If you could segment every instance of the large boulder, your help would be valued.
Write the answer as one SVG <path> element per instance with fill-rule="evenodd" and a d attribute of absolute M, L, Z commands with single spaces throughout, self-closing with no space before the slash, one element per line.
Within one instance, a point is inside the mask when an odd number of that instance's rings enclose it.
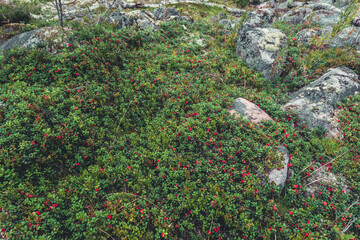
<path fill-rule="evenodd" d="M 304 123 L 308 122 L 308 126 L 310 129 L 316 127 L 323 127 L 328 131 L 328 135 L 334 137 L 338 136 L 339 132 L 332 118 L 334 114 L 334 106 L 344 98 L 355 94 L 360 91 L 359 76 L 349 68 L 345 67 L 337 67 L 339 68 L 332 69 L 317 80 L 307 86 L 292 94 L 289 102 L 283 106 L 283 110 L 288 111 L 293 111 L 297 112 Z"/>
<path fill-rule="evenodd" d="M 322 27 L 331 27 L 335 25 L 340 19 L 341 11 L 340 9 L 330 4 L 322 3 L 313 3 L 306 6 L 307 7 L 313 10 L 314 12 L 309 14 L 306 17 L 307 20 L 313 20 L 313 22 L 321 26 Z"/>
<path fill-rule="evenodd" d="M 306 21 L 306 17 L 311 13 L 314 11 L 310 8 L 306 7 L 298 7 L 300 8 L 296 8 L 292 9 L 285 14 L 280 18 L 280 20 L 285 21 L 291 24 L 296 25 L 302 23 L 303 23 Z"/>
<path fill-rule="evenodd" d="M 46 50 L 52 53 L 56 53 L 59 46 L 63 47 L 67 45 L 67 34 L 69 33 L 70 29 L 66 27 L 62 28 L 58 26 L 53 27 L 45 27 L 30 31 L 22 33 L 12 38 L 0 46 L 0 50 L 7 50 L 15 47 L 22 48 L 22 47 L 31 48 L 37 47 L 41 45 L 45 46 Z"/>
<path fill-rule="evenodd" d="M 294 25 L 301 23 L 308 22 L 312 21 L 322 27 L 331 27 L 335 24 L 340 20 L 341 10 L 333 5 L 324 3 L 312 3 L 301 7 L 293 8 L 284 14 L 280 19 Z"/>
<path fill-rule="evenodd" d="M 340 14 L 341 12 L 342 11 L 338 8 L 330 4 L 324 3 L 310 3 L 312 4 L 308 4 L 307 7 L 313 9 L 315 11 L 325 11 L 332 12 Z"/>
<path fill-rule="evenodd" d="M 336 7 L 341 8 L 347 5 L 352 1 L 350 0 L 314 0 L 311 2 L 316 3 L 323 3 L 335 6 Z"/>
<path fill-rule="evenodd" d="M 193 19 L 190 17 L 185 16 L 181 16 L 176 10 L 172 8 L 168 8 L 167 17 L 165 19 L 165 8 L 161 7 L 163 8 L 158 8 L 150 12 L 142 10 L 137 10 L 126 13 L 124 12 L 117 12 L 116 14 L 112 13 L 108 18 L 108 21 L 113 22 L 118 22 L 117 28 L 120 29 L 124 28 L 128 28 L 132 26 L 135 26 L 142 30 L 150 30 L 154 29 L 158 27 L 161 21 L 165 20 L 169 21 L 173 21 L 177 20 L 181 21 L 183 20 L 192 23 Z"/>
<path fill-rule="evenodd" d="M 330 43 L 330 46 L 333 47 L 338 47 L 343 48 L 347 46 L 348 47 L 353 47 L 357 50 L 360 50 L 360 28 L 356 27 L 350 27 L 343 29 L 339 34 L 334 37 Z"/>
<path fill-rule="evenodd" d="M 31 48 L 41 44 L 42 42 L 36 35 L 37 32 L 39 32 L 39 29 L 35 29 L 37 30 L 34 30 L 22 33 L 10 39 L 4 43 L 0 46 L 0 50 L 7 50 L 16 46 L 20 48 L 23 47 Z"/>
<path fill-rule="evenodd" d="M 280 20 L 288 22 L 288 23 L 296 25 L 296 24 L 303 23 L 306 21 L 306 17 L 311 13 L 314 11 L 310 8 L 306 7 L 298 7 L 300 8 L 296 8 L 292 9 L 283 15 L 280 19 Z"/>
<path fill-rule="evenodd" d="M 309 19 L 310 17 L 313 21 L 315 23 L 321 26 L 321 27 L 325 27 L 334 26 L 340 19 L 340 13 L 335 12 L 331 11 L 323 10 L 319 10 L 321 11 L 315 11 L 315 14 L 313 15 L 309 15 Z"/>
<path fill-rule="evenodd" d="M 235 114 L 236 117 L 240 117 L 240 115 L 244 116 L 252 122 L 257 123 L 259 123 L 264 120 L 265 121 L 273 121 L 273 119 L 265 112 L 259 107 L 253 103 L 243 98 L 237 98 L 236 100 L 235 98 L 233 105 L 229 110 L 231 115 Z"/>
<path fill-rule="evenodd" d="M 286 35 L 277 29 L 271 28 L 251 28 L 247 27 L 243 28 L 239 31 L 239 37 L 237 42 L 236 51 L 237 56 L 241 58 L 251 67 L 258 71 L 262 72 L 267 79 L 273 75 L 273 66 L 281 49 L 285 47 L 287 43 Z M 275 74 L 280 74 L 282 70 L 280 70 Z"/>
<path fill-rule="evenodd" d="M 165 20 L 165 16 L 166 14 L 167 18 L 174 17 L 179 17 L 181 16 L 179 12 L 176 9 L 172 8 L 167 8 L 167 15 L 166 13 L 166 9 L 165 7 L 161 7 L 161 8 L 154 9 L 152 13 L 153 13 L 157 20 Z"/>

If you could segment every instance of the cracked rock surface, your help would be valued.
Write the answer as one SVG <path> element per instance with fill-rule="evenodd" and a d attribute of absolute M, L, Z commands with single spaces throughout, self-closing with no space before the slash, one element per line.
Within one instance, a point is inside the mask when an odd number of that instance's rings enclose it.
<path fill-rule="evenodd" d="M 352 70 L 346 67 L 340 67 L 332 69 L 315 81 L 291 95 L 292 99 L 288 103 L 283 106 L 283 110 L 297 112 L 304 123 L 308 121 L 308 127 L 311 128 L 322 126 L 327 130 L 329 135 L 333 137 L 337 137 L 339 133 L 337 126 L 334 125 L 332 119 L 334 115 L 334 106 L 344 98 L 355 94 L 360 91 L 359 76 Z"/>

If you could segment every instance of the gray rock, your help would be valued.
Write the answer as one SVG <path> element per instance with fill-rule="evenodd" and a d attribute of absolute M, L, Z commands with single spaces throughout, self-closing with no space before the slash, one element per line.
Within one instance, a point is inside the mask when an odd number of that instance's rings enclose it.
<path fill-rule="evenodd" d="M 340 48 L 351 47 L 359 51 L 360 49 L 360 28 L 356 27 L 348 27 L 344 29 L 339 33 L 330 41 L 329 46 L 329 47 Z M 298 34 L 297 32 L 296 38 L 298 38 L 298 40 L 304 44 L 308 44 L 310 43 L 310 39 L 313 37 L 325 36 L 327 34 L 332 32 L 332 27 L 330 26 L 328 27 L 324 27 L 320 29 L 307 29 L 301 30 Z"/>
<path fill-rule="evenodd" d="M 226 29 L 230 29 L 234 26 L 232 22 L 231 21 L 226 19 L 223 19 L 219 21 L 219 26 L 221 26 Z"/>
<path fill-rule="evenodd" d="M 188 16 L 181 16 L 181 20 L 186 21 L 190 23 L 193 23 L 194 21 L 192 17 Z"/>
<path fill-rule="evenodd" d="M 342 8 L 346 6 L 350 3 L 351 3 L 351 0 L 332 0 L 332 3 L 331 4 L 339 8 Z"/>
<path fill-rule="evenodd" d="M 85 24 L 84 21 L 84 19 L 80 17 L 76 17 L 72 20 L 76 22 Z"/>
<path fill-rule="evenodd" d="M 277 58 L 279 51 L 286 46 L 287 40 L 286 36 L 280 30 L 272 28 L 251 28 L 247 27 L 243 28 L 239 31 L 239 37 L 237 42 L 236 51 L 237 56 L 243 60 L 251 67 L 258 71 L 262 72 L 266 78 L 271 77 L 274 64 Z M 281 69 L 280 71 L 276 74 L 281 74 Z"/>
<path fill-rule="evenodd" d="M 249 13 L 247 20 L 244 22 L 242 27 L 265 27 L 270 26 L 273 22 L 275 18 L 274 17 L 275 10 L 273 9 L 257 9 L 259 10 L 255 10 Z"/>
<path fill-rule="evenodd" d="M 139 6 L 135 3 L 131 3 L 123 2 L 121 4 L 121 8 L 124 9 L 128 9 L 126 8 L 132 9 L 137 7 Z"/>
<path fill-rule="evenodd" d="M 353 26 L 360 27 L 360 11 L 358 11 L 351 23 Z"/>
<path fill-rule="evenodd" d="M 288 170 L 289 157 L 289 153 L 287 149 L 283 146 L 280 145 L 277 150 L 277 151 L 279 154 L 279 156 L 283 158 L 283 161 L 280 162 L 283 164 L 283 168 L 279 169 L 281 170 L 276 169 L 272 169 L 269 174 L 269 183 L 273 182 L 277 185 L 285 186 L 286 180 L 287 180 Z"/>
<path fill-rule="evenodd" d="M 306 21 L 306 17 L 311 13 L 314 11 L 310 8 L 306 7 L 302 7 L 298 8 L 292 9 L 285 14 L 280 18 L 280 20 L 285 21 L 291 24 L 296 25 L 300 23 L 304 23 Z"/>
<path fill-rule="evenodd" d="M 318 10 L 320 11 L 315 11 L 315 13 L 314 15 L 310 15 L 306 18 L 308 19 L 312 19 L 314 22 L 322 27 L 326 27 L 333 26 L 340 20 L 340 13 L 332 12 L 334 11 L 322 10 Z"/>
<path fill-rule="evenodd" d="M 305 21 L 309 21 L 311 20 L 318 24 L 322 27 L 327 27 L 331 26 L 331 27 L 335 24 L 340 20 L 341 10 L 338 8 L 330 4 L 324 3 L 312 3 L 304 6 L 307 8 L 312 10 L 314 11 L 309 12 L 304 18 Z"/>
<path fill-rule="evenodd" d="M 324 127 L 328 132 L 328 136 L 337 137 L 339 133 L 337 127 L 332 120 L 334 113 L 334 106 L 344 98 L 355 94 L 360 91 L 359 76 L 349 68 L 345 67 L 337 67 L 339 68 L 332 69 L 317 80 L 296 92 L 291 95 L 292 99 L 288 103 L 283 106 L 283 110 L 297 112 L 303 123 L 308 122 L 308 126 L 310 129 L 316 127 Z"/>
<path fill-rule="evenodd" d="M 171 16 L 167 18 L 167 21 L 186 21 L 190 23 L 193 23 L 194 21 L 191 17 L 187 16 Z"/>
<path fill-rule="evenodd" d="M 58 26 L 53 26 L 51 27 L 45 27 L 34 30 L 17 35 L 0 46 L 0 49 L 7 50 L 16 46 L 20 48 L 24 47 L 28 49 L 37 47 L 40 45 L 45 48 L 48 52 L 52 53 L 56 53 L 58 51 L 58 47 L 63 47 L 68 44 L 67 40 L 67 36 L 71 30 L 67 27 L 62 28 Z"/>
<path fill-rule="evenodd" d="M 356 19 L 352 21 L 352 25 L 357 26 L 355 27 L 360 27 L 360 18 L 358 19 Z"/>
<path fill-rule="evenodd" d="M 180 40 L 184 41 L 188 41 L 186 42 L 197 45 L 201 47 L 206 47 L 207 45 L 206 40 L 200 38 L 191 33 L 190 33 L 188 38 L 188 36 L 184 36 L 180 38 Z M 187 28 L 183 29 L 186 30 L 186 29 Z M 184 25 L 183 27 L 185 27 Z"/>
<path fill-rule="evenodd" d="M 343 29 L 339 34 L 334 37 L 330 43 L 331 48 L 332 47 L 336 47 L 343 48 L 347 46 L 349 47 L 353 47 L 357 50 L 360 50 L 360 28 L 353 27 L 350 27 Z"/>
<path fill-rule="evenodd" d="M 292 24 L 296 25 L 297 24 L 306 22 L 313 21 L 318 24 L 322 27 L 327 27 L 332 26 L 339 21 L 341 13 L 340 9 L 330 4 L 324 3 L 312 3 L 307 5 L 303 5 L 300 7 L 296 7 L 285 13 L 280 19 Z"/>
<path fill-rule="evenodd" d="M 310 173 L 312 174 L 306 179 L 306 194 L 309 195 L 314 194 L 318 194 L 320 190 L 322 185 L 325 186 L 334 188 L 334 187 L 338 188 L 347 192 L 350 192 L 349 187 L 346 183 L 346 179 L 342 175 L 336 176 L 331 172 L 327 171 L 327 165 L 323 166 L 319 163 L 317 163 L 313 166 L 314 170 Z"/>
<path fill-rule="evenodd" d="M 291 2 L 293 3 L 289 3 L 288 6 L 290 8 L 294 8 L 303 7 L 307 4 L 304 2 Z"/>
<path fill-rule="evenodd" d="M 157 20 L 164 20 L 165 18 L 165 14 L 166 10 L 165 7 L 163 7 L 155 9 L 152 13 L 153 13 Z M 172 8 L 167 8 L 167 16 L 168 18 L 173 16 L 177 16 L 180 17 L 180 14 L 176 9 Z"/>
<path fill-rule="evenodd" d="M 117 28 L 118 29 L 128 28 L 132 26 L 134 23 L 133 19 L 128 15 L 126 14 L 122 14 L 122 16 L 121 14 L 117 20 L 118 21 Z"/>
<path fill-rule="evenodd" d="M 342 11 L 338 8 L 330 4 L 322 3 L 311 3 L 313 4 L 309 4 L 305 6 L 312 9 L 315 11 L 319 11 L 321 10 L 335 13 L 340 14 L 341 12 Z"/>
<path fill-rule="evenodd" d="M 26 48 L 30 48 L 35 47 L 42 43 L 43 43 L 42 40 L 37 37 L 36 34 L 36 33 L 40 31 L 38 29 L 34 30 L 22 33 L 18 35 L 17 35 L 4 43 L 0 46 L 0 50 L 7 50 L 16 46 L 19 48 L 26 47 Z"/>
<path fill-rule="evenodd" d="M 119 22 L 122 21 L 123 17 L 125 14 L 119 11 L 115 11 L 113 12 L 112 12 L 106 20 L 111 23 Z"/>
<path fill-rule="evenodd" d="M 317 0 L 315 1 L 311 1 L 314 3 L 323 3 L 333 5 L 334 1 L 332 0 Z"/>
<path fill-rule="evenodd" d="M 196 38 L 195 43 L 201 47 L 206 47 L 207 45 L 206 41 L 203 39 L 197 39 Z"/>
<path fill-rule="evenodd" d="M 239 17 L 243 15 L 243 14 L 247 11 L 243 9 L 233 8 L 228 7 L 227 9 L 226 7 L 226 11 L 237 17 Z"/>
<path fill-rule="evenodd" d="M 157 28 L 162 20 L 165 20 L 165 8 L 158 8 L 151 12 L 141 10 L 137 10 L 126 13 L 116 12 L 109 16 L 108 21 L 113 22 L 118 22 L 117 28 L 120 29 L 124 28 L 128 28 L 132 26 L 135 26 L 143 30 L 149 30 Z M 190 17 L 185 16 L 181 16 L 176 10 L 172 8 L 168 8 L 167 21 L 183 20 L 192 23 L 193 19 Z"/>
<path fill-rule="evenodd" d="M 118 15 L 118 21 L 117 28 L 120 29 L 124 28 L 128 28 L 132 26 L 136 26 L 142 30 L 150 30 L 155 28 L 159 23 L 155 20 L 155 16 L 152 13 L 144 11 L 138 10 L 136 10 L 131 12 L 122 14 L 124 15 Z"/>
<path fill-rule="evenodd" d="M 299 40 L 298 41 L 306 45 L 309 44 L 310 40 L 314 37 L 318 36 L 319 31 L 312 29 L 304 29 L 297 33 L 295 37 Z"/>
<path fill-rule="evenodd" d="M 287 9 L 289 6 L 288 2 L 284 1 L 286 2 L 283 2 L 279 4 L 275 4 L 275 6 L 274 6 L 276 9 L 283 10 Z"/>

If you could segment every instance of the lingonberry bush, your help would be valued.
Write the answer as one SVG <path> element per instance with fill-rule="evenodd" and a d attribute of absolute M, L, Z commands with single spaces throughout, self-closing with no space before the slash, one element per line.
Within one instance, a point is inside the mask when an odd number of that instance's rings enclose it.
<path fill-rule="evenodd" d="M 0 61 L 1 102 L 0 106 L 1 206 L 0 221 L 8 238 L 37 239 L 239 239 L 302 239 L 306 237 L 335 239 L 346 226 L 348 236 L 360 234 L 360 220 L 355 218 L 360 214 L 360 204 L 356 202 L 359 191 L 359 173 L 356 130 L 360 119 L 353 117 L 347 122 L 353 127 L 345 135 L 350 137 L 343 143 L 343 152 L 335 153 L 317 142 L 324 137 L 300 124 L 297 116 L 281 111 L 279 103 L 287 99 L 291 84 L 284 81 L 275 87 L 246 66 L 235 54 L 235 46 L 229 39 L 237 35 L 217 35 L 217 27 L 200 21 L 193 24 L 185 22 L 164 22 L 153 32 L 140 31 L 133 28 L 119 31 L 110 25 L 88 27 L 73 23 L 69 44 L 55 55 L 41 48 L 29 50 L 17 49 L 5 52 Z M 310 163 L 327 164 L 327 170 L 346 174 L 350 190 L 346 191 L 335 185 L 320 185 L 318 194 L 306 194 L 305 178 L 312 174 L 311 168 L 304 170 Z M 247 98 L 268 112 L 275 121 L 256 124 L 229 114 L 228 109 L 237 97 Z M 283 189 L 267 182 L 267 174 L 271 168 L 283 168 L 276 150 L 279 145 L 286 146 L 290 153 L 289 167 L 294 173 Z M 199 38 L 207 40 L 208 48 L 183 39 L 189 32 L 195 32 Z M 330 152 L 341 158 L 331 164 L 325 153 Z M 357 105 L 345 111 L 357 112 Z"/>

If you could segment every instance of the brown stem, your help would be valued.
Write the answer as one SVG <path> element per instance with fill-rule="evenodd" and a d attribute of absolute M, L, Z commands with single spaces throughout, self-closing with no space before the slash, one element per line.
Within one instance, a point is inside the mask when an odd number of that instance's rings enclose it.
<path fill-rule="evenodd" d="M 110 234 L 98 227 L 98 229 L 106 234 L 114 240 L 116 239 L 114 238 L 110 235 Z"/>

